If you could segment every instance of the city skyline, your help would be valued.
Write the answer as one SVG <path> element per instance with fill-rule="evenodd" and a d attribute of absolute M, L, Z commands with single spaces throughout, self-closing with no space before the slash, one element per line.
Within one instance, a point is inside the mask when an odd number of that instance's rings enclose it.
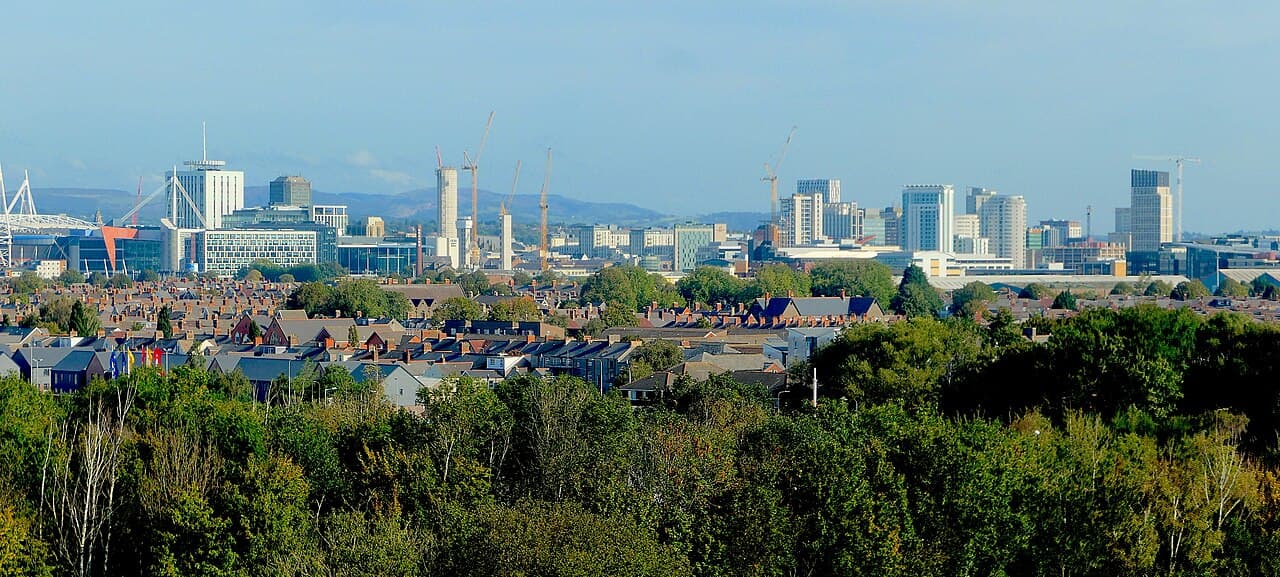
<path fill-rule="evenodd" d="M 432 186 L 435 144 L 441 145 L 449 165 L 477 146 L 488 110 L 497 110 L 480 187 L 501 191 L 517 158 L 532 162 L 549 145 L 558 151 L 552 192 L 595 201 L 626 201 L 671 214 L 769 210 L 761 163 L 774 160 L 790 125 L 800 126 L 779 174 L 783 192 L 801 178 L 840 178 L 844 197 L 866 207 L 891 204 L 904 184 L 932 182 L 985 186 L 1028 198 L 1029 220 L 1082 217 L 1086 205 L 1094 206 L 1094 232 L 1111 229 L 1111 209 L 1128 204 L 1128 169 L 1172 170 L 1171 163 L 1134 160 L 1139 154 L 1194 154 L 1206 160 L 1186 170 L 1186 231 L 1208 232 L 1276 228 L 1277 196 L 1263 187 L 1275 121 L 1262 115 L 1271 80 L 1252 74 L 1280 54 L 1265 24 L 1278 9 L 1261 3 L 1227 11 L 1191 4 L 1177 11 L 1155 5 L 1032 7 L 954 3 L 928 6 L 869 3 L 840 6 L 822 3 L 728 11 L 725 4 L 641 8 L 495 5 L 478 17 L 466 7 L 377 6 L 354 16 L 336 4 L 229 4 L 200 18 L 244 42 L 189 36 L 93 4 L 72 12 L 35 4 L 13 8 L 15 45 L 40 45 L 56 29 L 59 47 L 2 57 L 18 90 L 5 92 L 6 109 L 23 111 L 0 119 L 0 163 L 11 171 L 30 168 L 35 188 L 82 186 L 131 190 L 140 174 L 154 187 L 167 167 L 198 156 L 198 123 L 208 120 L 210 156 L 230 161 L 255 186 L 283 174 L 303 174 L 320 190 L 389 193 Z M 193 91 L 183 79 L 195 73 L 225 79 Z M 1251 205 L 1250 211 L 1213 210 L 1222 202 Z M 426 90 L 444 78 L 449 90 Z M 1120 90 L 1138 80 L 1143 90 Z"/>

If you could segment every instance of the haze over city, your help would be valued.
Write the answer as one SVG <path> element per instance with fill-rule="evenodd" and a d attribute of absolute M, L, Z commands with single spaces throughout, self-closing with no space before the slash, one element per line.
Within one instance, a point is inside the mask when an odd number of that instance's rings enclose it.
<path fill-rule="evenodd" d="M 899 201 L 903 184 L 930 183 L 983 186 L 1027 197 L 1030 218 L 1084 218 L 1084 205 L 1093 204 L 1096 229 L 1109 230 L 1112 208 L 1128 204 L 1129 167 L 1173 170 L 1170 163 L 1134 160 L 1134 154 L 1191 154 L 1205 161 L 1186 170 L 1185 230 L 1207 232 L 1273 228 L 1280 203 L 1269 183 L 1277 120 L 1266 113 L 1276 82 L 1269 73 L 1280 54 L 1271 26 L 1280 8 L 1263 2 L 1222 5 L 1186 2 L 1027 4 L 1013 2 L 653 3 L 628 8 L 587 3 L 378 4 L 226 2 L 203 10 L 150 1 L 125 12 L 112 5 L 27 3 L 6 8 L 5 85 L 0 101 L 0 161 L 10 171 L 30 168 L 34 187 L 132 188 L 141 174 L 157 187 L 166 168 L 199 155 L 199 122 L 208 121 L 210 157 L 228 160 L 258 186 L 283 173 L 305 173 L 318 190 L 390 193 L 434 185 L 434 144 L 453 165 L 477 145 L 489 110 L 496 110 L 481 187 L 504 190 L 517 158 L 536 168 L 546 146 L 556 148 L 555 191 L 575 198 L 629 202 L 675 215 L 725 210 L 769 210 L 761 163 L 773 160 L 792 124 L 799 127 L 780 173 L 780 191 L 789 192 L 798 178 L 841 178 L 845 196 L 871 208 Z M 526 195 L 536 193 L 537 177 L 527 173 Z"/>

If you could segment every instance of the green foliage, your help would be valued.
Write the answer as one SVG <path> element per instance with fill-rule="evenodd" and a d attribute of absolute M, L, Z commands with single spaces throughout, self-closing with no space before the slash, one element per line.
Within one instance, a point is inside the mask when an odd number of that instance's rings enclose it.
<path fill-rule="evenodd" d="M 680 279 L 675 286 L 681 297 L 690 304 L 701 303 L 708 306 L 721 305 L 731 306 L 741 302 L 746 285 L 742 280 L 721 269 L 710 267 L 698 267 L 691 273 Z"/>
<path fill-rule="evenodd" d="M 522 297 L 505 299 L 497 302 L 492 306 L 488 316 L 489 320 L 500 321 L 542 321 L 542 312 L 530 296 Z"/>
<path fill-rule="evenodd" d="M 112 276 L 105 283 L 108 288 L 120 289 L 124 289 L 132 287 L 133 281 L 129 276 L 123 273 L 118 273 Z"/>
<path fill-rule="evenodd" d="M 9 279 L 9 283 L 11 291 L 16 294 L 33 294 L 39 292 L 45 288 L 46 284 L 45 280 L 32 271 L 25 271 L 16 278 Z"/>
<path fill-rule="evenodd" d="M 580 301 L 585 305 L 591 303 L 595 304 L 616 302 L 634 311 L 654 303 L 661 307 L 673 306 L 682 303 L 680 295 L 672 284 L 660 275 L 650 273 L 634 265 L 615 265 L 600 270 L 587 278 L 583 283 Z"/>
<path fill-rule="evenodd" d="M 1051 308 L 1056 309 L 1072 310 L 1073 311 L 1078 310 L 1078 304 L 1076 296 L 1068 289 L 1061 292 L 1054 298 Z"/>
<path fill-rule="evenodd" d="M 272 282 L 301 282 L 306 283 L 327 281 L 348 275 L 348 271 L 336 263 L 330 262 L 316 264 L 304 263 L 285 268 L 267 259 L 256 259 L 247 266 L 240 269 L 237 273 L 237 279 L 255 281 L 264 280 Z"/>
<path fill-rule="evenodd" d="M 629 357 L 631 365 L 631 378 L 636 380 L 649 376 L 654 372 L 668 369 L 684 361 L 683 350 L 673 342 L 661 339 L 653 339 L 645 342 L 636 348 Z"/>
<path fill-rule="evenodd" d="M 755 277 L 738 298 L 741 303 L 768 294 L 775 296 L 793 295 L 797 297 L 806 297 L 811 295 L 811 281 L 809 275 L 783 264 L 767 264 L 758 268 L 755 273 Z"/>
<path fill-rule="evenodd" d="M 139 275 L 138 280 L 144 282 L 157 282 L 161 280 L 160 276 L 155 270 L 149 269 L 144 269 Z"/>
<path fill-rule="evenodd" d="M 891 303 L 892 310 L 909 318 L 926 317 L 935 317 L 943 310 L 943 303 L 938 293 L 929 283 L 922 269 L 915 265 L 909 265 L 905 271 L 897 292 Z"/>
<path fill-rule="evenodd" d="M 985 313 L 989 304 L 995 301 L 997 295 L 991 287 L 980 281 L 974 281 L 953 292 L 951 309 L 953 314 L 968 318 L 978 318 Z"/>
<path fill-rule="evenodd" d="M 1052 294 L 1051 290 L 1046 286 L 1039 283 L 1030 283 L 1020 291 L 1018 297 L 1025 299 L 1031 299 L 1038 300 L 1046 298 Z"/>
<path fill-rule="evenodd" d="M 87 281 L 94 286 L 99 288 L 106 287 L 109 281 L 110 280 L 106 274 L 100 271 L 95 271 L 89 275 Z"/>
<path fill-rule="evenodd" d="M 73 312 L 79 301 L 68 296 L 57 296 L 41 304 L 36 315 L 30 315 L 24 319 L 23 324 L 30 327 L 39 326 L 49 327 L 53 333 L 66 333 L 73 328 Z"/>
<path fill-rule="evenodd" d="M 600 315 L 600 319 L 604 324 L 606 328 L 618 327 L 635 326 L 639 323 L 636 314 L 623 303 L 612 301 L 605 304 L 605 308 Z"/>
<path fill-rule="evenodd" d="M 84 274 L 77 270 L 72 268 L 68 268 L 61 273 L 58 278 L 59 283 L 65 286 L 76 284 L 80 284 L 86 282 L 86 278 Z"/>
<path fill-rule="evenodd" d="M 1230 278 L 1224 278 L 1214 295 L 1235 298 L 1247 298 L 1251 295 L 1249 286 Z"/>
<path fill-rule="evenodd" d="M 77 335 L 84 336 L 91 336 L 96 335 L 101 324 L 96 308 L 91 308 L 79 300 L 75 300 L 71 310 L 70 328 L 75 331 Z"/>
<path fill-rule="evenodd" d="M 840 296 L 842 289 L 847 296 L 871 296 L 883 305 L 891 302 L 895 294 L 895 288 L 892 281 L 892 271 L 888 266 L 870 259 L 862 260 L 846 260 L 824 261 L 814 266 L 810 273 L 812 281 L 812 291 L 815 296 Z"/>
<path fill-rule="evenodd" d="M 1171 294 L 1173 288 L 1169 283 L 1162 281 L 1153 281 L 1146 285 L 1142 294 L 1145 296 L 1166 296 Z"/>
<path fill-rule="evenodd" d="M 534 280 L 529 274 L 522 271 L 516 271 L 511 276 L 513 284 L 517 287 L 522 287 L 527 286 Z"/>
<path fill-rule="evenodd" d="M 401 293 L 386 290 L 374 281 L 365 279 L 340 281 L 332 287 L 319 282 L 306 282 L 294 289 L 285 303 L 289 308 L 306 310 L 309 315 L 333 315 L 340 312 L 343 316 L 360 316 L 374 318 L 387 318 L 406 319 L 411 307 L 406 297 Z"/>
<path fill-rule="evenodd" d="M 156 324 L 157 331 L 160 331 L 165 339 L 173 338 L 173 330 L 171 321 L 172 311 L 169 305 L 163 305 L 157 313 Z"/>
<path fill-rule="evenodd" d="M 437 326 L 448 320 L 477 320 L 484 319 L 486 315 L 483 306 L 478 302 L 466 297 L 451 297 L 435 307 L 433 314 L 433 321 Z"/>
<path fill-rule="evenodd" d="M 1131 283 L 1123 282 L 1118 282 L 1110 291 L 1110 295 L 1131 295 L 1135 293 L 1135 288 Z"/>
<path fill-rule="evenodd" d="M 1182 301 L 1201 298 L 1211 296 L 1210 292 L 1201 281 L 1197 280 L 1179 282 L 1170 293 L 1171 298 Z"/>

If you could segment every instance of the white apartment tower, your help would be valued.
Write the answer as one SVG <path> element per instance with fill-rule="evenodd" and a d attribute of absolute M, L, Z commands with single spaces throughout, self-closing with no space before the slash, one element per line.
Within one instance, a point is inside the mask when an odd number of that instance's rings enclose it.
<path fill-rule="evenodd" d="M 1161 243 L 1173 242 L 1173 205 L 1168 172 L 1133 169 L 1131 173 L 1131 184 L 1130 231 L 1132 235 L 1132 244 L 1130 249 L 1135 252 L 1155 252 L 1159 250 Z"/>
<path fill-rule="evenodd" d="M 185 162 L 186 170 L 166 171 L 166 180 L 176 176 L 205 221 L 203 227 L 193 208 L 176 189 L 171 188 L 169 195 L 169 214 L 174 225 L 184 229 L 222 229 L 222 217 L 244 207 L 244 172 L 225 170 L 226 161 L 205 159 Z"/>
<path fill-rule="evenodd" d="M 820 192 L 827 203 L 837 203 L 841 202 L 841 181 L 838 179 L 801 179 L 797 181 L 796 194 L 811 195 Z"/>
<path fill-rule="evenodd" d="M 996 256 L 1010 258 L 1014 267 L 1026 267 L 1026 240 L 1027 236 L 1026 203 L 1023 196 L 994 195 L 986 199 L 981 206 L 979 217 L 980 235 L 989 239 L 991 250 Z"/>
<path fill-rule="evenodd" d="M 821 192 L 812 194 L 795 194 L 791 197 L 782 199 L 780 204 L 782 221 L 781 242 L 782 246 L 804 246 L 823 240 L 823 220 L 824 198 Z"/>
<path fill-rule="evenodd" d="M 438 197 L 437 201 L 438 215 L 437 221 L 439 236 L 446 239 L 459 239 L 457 218 L 458 198 L 458 173 L 455 167 L 441 167 L 436 170 Z M 448 256 L 453 267 L 457 268 L 462 264 L 456 250 L 439 256 Z M 444 247 L 456 246 L 460 244 L 445 242 Z"/>
<path fill-rule="evenodd" d="M 950 185 L 908 185 L 903 189 L 900 240 L 903 249 L 909 251 L 933 251 L 950 252 L 953 246 L 954 202 L 954 187 Z"/>

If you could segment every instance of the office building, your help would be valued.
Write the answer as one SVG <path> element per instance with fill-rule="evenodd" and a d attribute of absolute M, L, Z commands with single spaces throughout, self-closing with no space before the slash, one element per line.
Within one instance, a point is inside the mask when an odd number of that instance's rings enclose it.
<path fill-rule="evenodd" d="M 884 233 L 880 245 L 887 246 L 901 246 L 902 242 L 902 218 L 903 212 L 900 206 L 890 206 L 881 210 L 879 214 L 882 221 Z"/>
<path fill-rule="evenodd" d="M 781 238 L 781 246 L 802 246 L 824 241 L 823 230 L 823 220 L 824 198 L 821 192 L 812 194 L 795 194 L 788 198 L 781 199 L 780 210 L 782 223 Z"/>
<path fill-rule="evenodd" d="M 284 268 L 302 264 L 313 264 L 317 262 L 317 233 L 313 230 L 255 230 L 242 229 L 238 230 L 207 230 L 198 234 L 201 271 L 221 277 L 231 277 L 255 260 L 266 259 Z"/>
<path fill-rule="evenodd" d="M 1132 227 L 1131 222 L 1132 212 L 1130 207 L 1117 207 L 1115 210 L 1115 232 L 1127 234 L 1132 232 Z"/>
<path fill-rule="evenodd" d="M 958 214 L 954 216 L 953 233 L 953 252 L 960 254 L 986 254 L 989 244 L 985 238 L 981 237 L 979 216 L 974 214 Z"/>
<path fill-rule="evenodd" d="M 203 226 L 191 205 L 175 190 L 171 190 L 168 196 L 170 218 L 173 224 L 179 229 L 222 228 L 224 217 L 244 207 L 244 172 L 225 170 L 226 162 L 206 159 L 196 161 L 188 161 L 183 164 L 189 169 L 177 171 L 176 176 L 204 220 Z M 176 172 L 166 171 L 166 179 L 172 178 Z"/>
<path fill-rule="evenodd" d="M 353 274 L 402 275 L 413 276 L 417 269 L 417 242 L 394 242 L 386 240 L 382 237 L 348 236 L 340 240 L 337 246 L 337 262 Z M 436 242 L 424 243 L 424 257 L 429 258 L 440 253 L 436 241 L 452 242 L 455 249 L 457 240 L 437 236 L 425 240 Z"/>
<path fill-rule="evenodd" d="M 822 194 L 827 203 L 837 203 L 841 202 L 841 194 L 840 190 L 841 186 L 839 179 L 799 179 L 797 183 L 796 193 L 803 195 L 811 195 L 817 193 Z"/>
<path fill-rule="evenodd" d="M 981 236 L 980 230 L 980 219 L 978 214 L 959 214 L 954 217 L 953 233 L 957 237 L 966 237 L 975 238 Z"/>
<path fill-rule="evenodd" d="M 312 189 L 310 181 L 300 176 L 281 176 L 269 183 L 269 204 L 273 206 L 285 206 L 308 207 L 312 205 Z"/>
<path fill-rule="evenodd" d="M 862 224 L 862 236 L 859 243 L 869 246 L 885 246 L 887 237 L 886 230 L 886 221 L 881 215 L 881 211 L 875 210 L 859 209 L 860 216 L 860 220 Z"/>
<path fill-rule="evenodd" d="M 823 224 L 822 229 L 823 237 L 835 242 L 846 241 L 858 241 L 863 235 L 863 213 L 854 202 L 828 202 L 823 209 Z"/>
<path fill-rule="evenodd" d="M 1160 171 L 1133 169 L 1131 173 L 1131 204 L 1130 223 L 1132 235 L 1132 245 L 1130 249 L 1135 252 L 1155 252 L 1159 250 L 1161 243 L 1173 242 L 1173 205 L 1168 172 Z"/>
<path fill-rule="evenodd" d="M 674 235 L 672 229 L 651 228 L 637 229 L 630 230 L 629 253 L 634 256 L 658 256 L 671 254 L 674 244 Z"/>
<path fill-rule="evenodd" d="M 1080 221 L 1059 219 L 1041 220 L 1039 225 L 1059 230 L 1063 239 L 1063 244 L 1070 241 L 1083 240 L 1084 234 L 1084 229 Z"/>
<path fill-rule="evenodd" d="M 996 256 L 1010 259 L 1014 267 L 1026 267 L 1026 240 L 1027 236 L 1026 205 L 1024 197 L 1017 195 L 994 195 L 984 201 L 980 210 L 980 236 L 990 239 L 990 250 Z"/>
<path fill-rule="evenodd" d="M 334 228 L 339 236 L 346 236 L 349 223 L 349 219 L 346 205 L 313 205 L 310 207 L 311 221 Z"/>
<path fill-rule="evenodd" d="M 675 224 L 673 234 L 673 270 L 679 272 L 688 272 L 696 268 L 698 250 L 715 242 L 715 225 L 689 223 Z"/>
<path fill-rule="evenodd" d="M 966 214 L 975 215 L 980 214 L 981 207 L 986 201 L 997 194 L 996 190 L 980 187 L 971 187 L 966 197 Z"/>
<path fill-rule="evenodd" d="M 903 204 L 902 211 L 901 246 L 905 251 L 951 251 L 953 243 L 954 205 L 954 187 L 950 185 L 910 185 L 904 188 L 902 195 Z"/>

